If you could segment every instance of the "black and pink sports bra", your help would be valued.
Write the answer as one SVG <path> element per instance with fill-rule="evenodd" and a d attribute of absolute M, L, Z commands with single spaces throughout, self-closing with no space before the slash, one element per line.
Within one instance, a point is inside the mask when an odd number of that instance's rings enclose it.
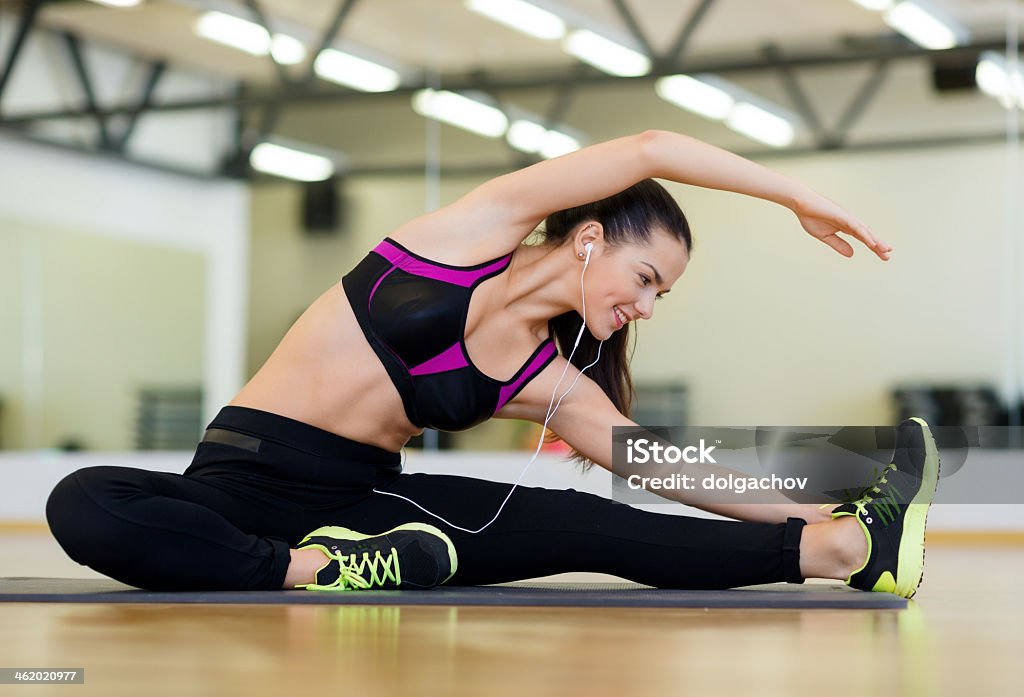
<path fill-rule="evenodd" d="M 544 340 L 510 380 L 500 381 L 487 376 L 472 363 L 465 345 L 465 327 L 471 295 L 480 283 L 503 272 L 509 265 L 512 254 L 469 267 L 452 266 L 428 260 L 411 252 L 390 238 L 385 238 L 350 272 L 343 277 L 342 284 L 357 319 L 369 343 L 379 357 L 401 397 L 408 419 L 418 427 L 452 431 L 467 429 L 491 417 L 510 400 L 558 354 L 551 336 Z"/>

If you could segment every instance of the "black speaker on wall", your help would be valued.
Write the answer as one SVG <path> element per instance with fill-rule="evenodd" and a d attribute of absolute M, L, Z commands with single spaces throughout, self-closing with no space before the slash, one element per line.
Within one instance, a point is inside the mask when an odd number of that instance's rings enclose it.
<path fill-rule="evenodd" d="M 931 61 L 932 87 L 939 93 L 970 90 L 977 90 L 976 77 L 976 71 L 979 57 L 978 53 L 965 56 L 947 57 L 936 57 Z"/>
<path fill-rule="evenodd" d="M 315 182 L 303 183 L 302 215 L 303 227 L 307 234 L 315 236 L 333 235 L 339 232 L 344 224 L 344 201 L 342 193 L 343 183 L 338 177 L 332 177 L 326 180 Z"/>

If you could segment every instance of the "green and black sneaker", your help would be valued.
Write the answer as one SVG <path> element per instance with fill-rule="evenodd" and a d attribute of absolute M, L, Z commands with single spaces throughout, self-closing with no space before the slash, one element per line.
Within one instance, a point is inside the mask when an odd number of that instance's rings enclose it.
<path fill-rule="evenodd" d="M 332 526 L 322 527 L 310 533 L 297 545 L 297 549 L 316 548 L 328 556 L 328 562 L 315 573 L 313 583 L 295 586 L 316 591 L 338 591 L 372 589 L 426 589 L 442 584 L 452 577 L 457 569 L 457 556 L 455 548 L 449 537 L 434 526 L 420 523 L 407 523 L 377 535 L 367 535 L 342 527 Z"/>
<path fill-rule="evenodd" d="M 857 517 L 867 537 L 868 555 L 864 565 L 852 573 L 845 583 L 860 590 L 888 592 L 907 598 L 913 598 L 923 577 L 925 531 L 928 513 L 937 485 L 939 473 L 939 455 L 934 439 L 926 422 L 918 417 L 901 422 L 897 429 L 893 461 L 874 485 L 858 500 L 838 506 L 832 513 L 833 519 L 848 515 Z"/>

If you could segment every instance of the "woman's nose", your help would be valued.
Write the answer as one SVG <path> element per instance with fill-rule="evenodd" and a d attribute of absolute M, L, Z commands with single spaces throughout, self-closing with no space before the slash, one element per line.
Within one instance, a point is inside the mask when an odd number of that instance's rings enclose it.
<path fill-rule="evenodd" d="M 653 300 L 642 300 L 634 305 L 639 317 L 643 319 L 650 319 L 653 313 Z"/>

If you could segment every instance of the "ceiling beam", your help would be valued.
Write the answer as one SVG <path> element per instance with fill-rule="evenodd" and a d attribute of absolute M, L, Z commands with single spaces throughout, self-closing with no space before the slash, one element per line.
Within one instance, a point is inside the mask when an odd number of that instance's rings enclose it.
<path fill-rule="evenodd" d="M 813 156 L 819 154 L 833 154 L 837 151 L 852 152 L 883 152 L 998 144 L 1005 142 L 1007 135 L 1004 131 L 984 134 L 935 136 L 920 138 L 906 138 L 849 144 L 841 143 L 830 149 L 811 147 L 762 150 L 736 150 L 737 154 L 748 159 L 762 162 L 771 160 Z M 55 141 L 16 129 L 0 128 L 0 132 L 7 131 L 31 142 L 50 147 L 119 161 L 149 169 L 204 180 L 209 180 L 226 177 L 245 178 L 222 169 L 216 172 L 193 170 L 137 158 L 113 151 L 96 150 L 79 144 Z M 472 165 L 450 165 L 442 167 L 444 177 L 494 177 L 520 168 L 507 162 L 488 162 Z M 343 174 L 347 176 L 423 176 L 426 170 L 423 162 L 411 162 L 404 164 L 381 166 L 357 166 L 347 169 Z M 277 180 L 269 177 L 259 176 L 260 181 Z M 1018 135 L 1024 138 L 1024 130 Z"/>
<path fill-rule="evenodd" d="M 849 105 L 840 118 L 833 132 L 834 143 L 840 147 L 845 142 L 850 130 L 866 109 L 889 74 L 890 63 L 889 59 L 882 59 L 876 62 L 871 72 L 854 97 Z"/>
<path fill-rule="evenodd" d="M 120 152 L 124 152 L 138 122 L 140 115 L 147 110 L 152 101 L 153 94 L 166 69 L 166 63 L 158 61 L 150 64 L 148 77 L 143 85 L 136 112 L 129 115 L 124 129 L 119 138 L 114 144 L 114 149 Z"/>
<path fill-rule="evenodd" d="M 830 137 L 820 120 L 811 99 L 801 85 L 793 69 L 785 65 L 780 65 L 779 70 L 784 87 L 791 101 L 818 145 L 823 146 L 830 141 Z M 763 48 L 763 53 L 768 60 L 779 63 L 782 57 L 782 51 L 774 44 L 766 44 Z"/>
<path fill-rule="evenodd" d="M 593 72 L 572 75 L 573 68 L 533 72 L 527 77 L 493 72 L 486 74 L 486 88 L 503 92 L 561 87 L 570 76 L 575 89 L 602 87 L 629 82 L 644 84 L 666 75 L 682 72 L 726 74 L 744 72 L 751 73 L 816 66 L 836 66 L 884 60 L 893 61 L 926 58 L 972 56 L 986 50 L 1001 50 L 1006 46 L 1002 40 L 992 40 L 939 51 L 927 50 L 903 41 L 874 47 L 839 52 L 787 55 L 774 60 L 765 60 L 763 56 L 733 61 L 689 61 L 684 65 L 658 66 L 647 76 L 624 78 Z M 279 90 L 211 98 L 185 99 L 162 102 L 150 106 L 151 111 L 182 111 L 228 107 L 260 107 L 285 100 L 290 104 L 306 103 L 383 101 L 388 99 L 407 98 L 427 84 L 423 82 L 404 86 L 387 93 L 366 93 L 340 88 L 327 87 L 283 93 Z M 0 125 L 13 126 L 41 120 L 86 117 L 99 115 L 105 117 L 135 111 L 136 105 L 121 105 L 98 110 L 97 114 L 88 109 L 66 109 L 34 112 L 0 118 Z M 481 89 L 482 76 L 478 73 L 470 75 L 454 74 L 444 76 L 441 81 L 445 88 L 453 91 Z"/>
<path fill-rule="evenodd" d="M 33 27 L 40 8 L 45 0 L 27 0 L 20 18 L 18 28 L 13 41 L 9 47 L 7 59 L 4 64 L 3 70 L 0 74 L 0 104 L 6 86 L 16 64 L 25 40 L 28 34 Z"/>
<path fill-rule="evenodd" d="M 102 114 L 97 101 L 96 93 L 92 83 L 91 75 L 83 57 L 79 38 L 71 33 L 64 33 L 63 38 L 86 102 L 87 113 L 95 119 L 98 133 L 100 147 L 104 149 L 113 149 L 113 141 L 110 135 L 108 124 L 109 115 Z"/>
<path fill-rule="evenodd" d="M 657 53 L 647 36 L 639 24 L 635 15 L 626 3 L 626 0 L 611 0 L 616 9 L 634 38 L 642 48 L 647 57 L 653 61 L 657 59 Z"/>
<path fill-rule="evenodd" d="M 696 29 L 705 16 L 715 0 L 702 0 L 683 24 L 672 45 L 661 58 L 662 64 L 673 66 L 678 65 L 680 60 Z"/>

